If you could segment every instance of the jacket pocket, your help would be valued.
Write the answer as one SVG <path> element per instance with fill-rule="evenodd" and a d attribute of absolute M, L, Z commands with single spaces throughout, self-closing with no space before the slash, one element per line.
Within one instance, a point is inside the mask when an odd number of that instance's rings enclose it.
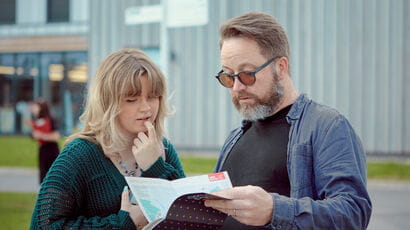
<path fill-rule="evenodd" d="M 290 171 L 290 179 L 292 190 L 298 193 L 302 192 L 304 196 L 312 195 L 311 193 L 313 182 L 313 176 L 314 178 L 313 171 L 312 146 L 309 144 L 296 144 L 292 146 L 292 153 L 290 154 L 291 158 Z M 304 190 L 305 192 L 300 191 Z"/>

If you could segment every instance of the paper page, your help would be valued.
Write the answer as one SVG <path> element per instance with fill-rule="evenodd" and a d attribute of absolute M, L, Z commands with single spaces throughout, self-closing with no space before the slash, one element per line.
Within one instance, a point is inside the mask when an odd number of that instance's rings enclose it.
<path fill-rule="evenodd" d="M 149 222 L 153 221 L 157 219 L 165 217 L 168 209 L 171 204 L 177 196 L 177 194 L 172 187 L 171 182 L 163 179 L 154 178 L 134 177 L 125 177 L 126 180 L 138 204 L 141 208 L 145 216 Z"/>
<path fill-rule="evenodd" d="M 218 173 L 189 177 L 172 181 L 174 189 L 179 196 L 190 193 L 200 193 L 198 192 L 210 193 L 229 188 L 233 188 L 227 172 L 220 172 Z"/>
<path fill-rule="evenodd" d="M 233 188 L 227 172 L 217 173 L 183 178 L 172 181 L 156 178 L 132 177 L 125 177 L 128 184 L 144 214 L 148 221 L 151 222 L 157 219 L 166 217 L 167 212 L 173 201 L 177 199 L 179 196 L 190 193 L 197 193 L 201 192 L 208 193 L 228 188 Z"/>

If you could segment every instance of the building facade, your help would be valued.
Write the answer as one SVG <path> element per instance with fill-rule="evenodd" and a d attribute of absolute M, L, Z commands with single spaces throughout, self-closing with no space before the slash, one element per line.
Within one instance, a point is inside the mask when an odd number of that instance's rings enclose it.
<path fill-rule="evenodd" d="M 345 1 L 333 0 L 310 0 L 306 1 L 292 0 L 208 0 L 209 22 L 202 26 L 178 28 L 169 28 L 169 56 L 168 85 L 171 97 L 169 103 L 175 107 L 175 114 L 168 119 L 167 130 L 169 136 L 179 149 L 210 150 L 218 150 L 231 129 L 240 125 L 240 119 L 232 105 L 227 90 L 220 86 L 214 77 L 220 68 L 218 40 L 218 29 L 220 24 L 229 18 L 251 11 L 262 11 L 275 16 L 283 25 L 287 31 L 291 45 L 291 58 L 292 78 L 299 92 L 306 93 L 315 100 L 334 107 L 347 116 L 360 136 L 369 154 L 410 154 L 410 92 L 406 89 L 410 87 L 410 2 L 405 0 L 386 1 L 380 0 L 349 0 Z M 131 7 L 161 4 L 161 1 L 127 0 L 114 1 L 106 0 L 91 0 L 89 61 L 90 73 L 94 72 L 99 62 L 107 54 L 123 47 L 152 48 L 160 48 L 160 23 L 128 25 L 124 22 L 124 15 L 127 8 Z"/>
<path fill-rule="evenodd" d="M 0 5 L 0 109 L 0 134 L 26 134 L 30 131 L 24 121 L 31 116 L 27 106 L 35 99 L 41 97 L 46 98 L 50 104 L 52 112 L 56 119 L 60 132 L 64 135 L 70 134 L 77 125 L 83 99 L 83 94 L 88 78 L 87 52 L 88 48 L 88 10 L 89 2 L 80 0 L 1 0 Z"/>
<path fill-rule="evenodd" d="M 349 119 L 362 140 L 368 154 L 410 154 L 410 93 L 410 65 L 410 2 L 406 0 L 385 1 L 381 0 L 306 0 L 207 0 L 208 23 L 204 25 L 165 29 L 168 35 L 167 72 L 169 103 L 174 112 L 166 122 L 168 136 L 179 150 L 217 151 L 232 128 L 239 126 L 241 120 L 232 104 L 227 90 L 219 85 L 214 76 L 220 69 L 218 39 L 219 25 L 230 18 L 251 11 L 262 11 L 275 16 L 287 30 L 291 45 L 291 75 L 299 93 L 306 93 L 314 100 L 336 108 Z M 61 52 L 62 58 L 70 52 L 86 52 L 89 80 L 104 57 L 120 48 L 133 47 L 145 50 L 161 66 L 161 32 L 163 27 L 157 22 L 131 25 L 126 23 L 126 11 L 131 8 L 160 5 L 166 1 L 158 0 L 70 0 L 69 23 L 48 23 L 48 0 L 16 0 L 16 25 L 0 25 L 0 55 L 13 55 L 3 60 L 14 60 L 14 70 L 7 69 L 9 78 L 4 78 L 4 73 L 0 73 L 0 81 L 14 77 L 19 80 L 36 73 L 28 67 L 20 67 L 18 55 L 43 55 L 42 52 Z M 74 106 L 81 106 L 80 98 L 85 95 L 71 93 L 66 96 L 65 92 L 73 92 L 71 88 L 81 91 L 80 86 L 66 86 L 64 82 L 74 83 L 69 78 L 69 68 L 65 67 L 60 81 L 50 81 L 51 72 L 49 66 L 36 72 L 49 83 L 42 83 L 31 78 L 35 86 L 29 95 L 53 97 L 53 84 L 59 85 L 56 107 L 64 108 L 65 98 Z M 42 50 L 17 50 L 24 47 L 26 42 L 17 43 L 12 50 L 7 48 L 28 37 L 34 43 L 36 37 L 48 37 Z M 15 107 L 21 96 L 9 92 L 7 101 L 3 95 L 5 91 L 2 87 L 0 109 Z M 33 1 L 45 7 L 37 16 L 23 13 L 22 8 L 32 8 Z M 57 51 L 50 49 L 56 40 L 52 36 L 67 40 Z M 13 89 L 26 87 L 16 81 L 6 86 Z M 35 32 L 25 23 L 35 21 L 39 28 Z M 75 124 L 77 116 L 74 111 L 71 121 Z M 178 1 L 168 0 L 166 4 L 172 4 Z M 184 7 L 181 12 L 192 10 Z"/>

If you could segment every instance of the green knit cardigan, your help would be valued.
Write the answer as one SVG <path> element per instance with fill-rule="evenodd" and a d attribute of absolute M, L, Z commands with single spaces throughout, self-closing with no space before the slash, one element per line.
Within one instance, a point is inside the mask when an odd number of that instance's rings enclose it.
<path fill-rule="evenodd" d="M 86 140 L 77 138 L 68 144 L 62 151 L 50 169 L 46 177 L 41 185 L 36 204 L 33 212 L 30 229 L 137 229 L 130 217 L 128 212 L 120 210 L 121 202 L 121 194 L 126 183 L 125 179 L 109 158 L 105 156 L 101 148 L 93 143 Z M 142 177 L 154 177 L 170 179 L 170 180 L 185 177 L 185 175 L 175 150 L 172 144 L 164 138 L 163 141 L 166 154 L 166 160 L 160 157 L 150 168 L 142 172 Z"/>

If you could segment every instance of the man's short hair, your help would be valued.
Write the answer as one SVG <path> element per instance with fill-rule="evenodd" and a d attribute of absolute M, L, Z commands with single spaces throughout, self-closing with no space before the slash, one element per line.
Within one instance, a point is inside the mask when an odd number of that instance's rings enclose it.
<path fill-rule="evenodd" d="M 287 35 L 281 24 L 272 16 L 268 14 L 260 12 L 251 12 L 246 14 L 230 19 L 220 27 L 220 35 L 221 35 L 219 43 L 221 49 L 224 41 L 224 40 L 235 37 L 245 37 L 256 41 L 259 46 L 262 55 L 268 59 L 272 58 L 275 56 L 284 56 L 290 61 L 290 48 Z M 289 68 L 290 70 L 290 63 Z"/>

